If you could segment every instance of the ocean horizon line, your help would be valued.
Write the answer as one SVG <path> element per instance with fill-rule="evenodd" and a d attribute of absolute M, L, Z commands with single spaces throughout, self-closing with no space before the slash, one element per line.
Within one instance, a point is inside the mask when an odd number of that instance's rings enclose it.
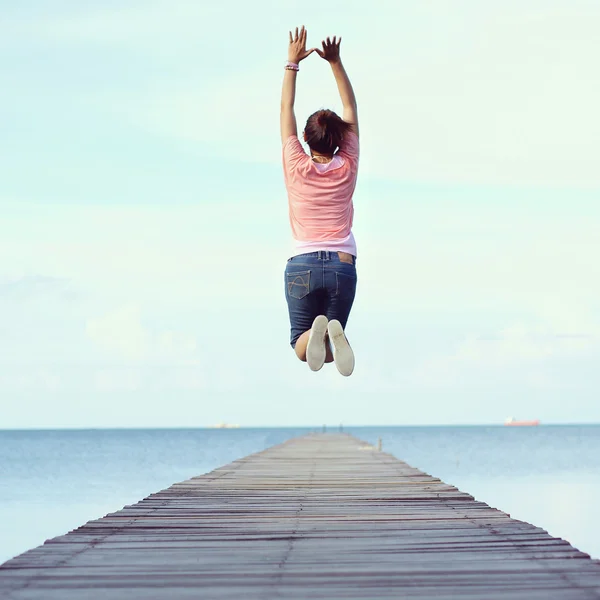
<path fill-rule="evenodd" d="M 477 427 L 494 427 L 503 428 L 507 426 L 503 421 L 487 423 L 449 423 L 427 424 L 412 423 L 406 424 L 350 424 L 340 423 L 334 424 L 328 423 L 324 424 L 272 425 L 246 425 L 224 426 L 217 425 L 185 426 L 80 426 L 38 427 L 18 427 L 0 428 L 0 432 L 71 431 L 189 431 L 201 430 L 210 431 L 225 430 L 229 431 L 240 430 L 270 430 L 295 429 L 322 430 L 324 426 L 328 430 L 366 428 L 378 429 L 393 428 L 454 428 Z M 550 427 L 589 427 L 600 426 L 600 422 L 542 422 L 537 425 L 527 426 L 527 428 Z"/>

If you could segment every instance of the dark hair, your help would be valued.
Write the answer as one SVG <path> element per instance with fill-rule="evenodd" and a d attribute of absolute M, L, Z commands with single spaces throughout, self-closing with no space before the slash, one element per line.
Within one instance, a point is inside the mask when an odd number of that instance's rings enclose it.
<path fill-rule="evenodd" d="M 312 150 L 320 154 L 334 154 L 337 148 L 340 147 L 342 141 L 351 128 L 351 124 L 343 120 L 334 112 L 330 110 L 319 110 L 311 115 L 308 119 L 305 128 L 305 135 L 307 143 Z"/>

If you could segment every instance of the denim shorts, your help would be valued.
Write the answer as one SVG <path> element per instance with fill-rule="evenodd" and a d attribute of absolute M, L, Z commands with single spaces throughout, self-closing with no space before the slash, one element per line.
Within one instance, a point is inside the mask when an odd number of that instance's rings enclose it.
<path fill-rule="evenodd" d="M 285 271 L 285 291 L 291 327 L 290 343 L 293 348 L 301 334 L 310 329 L 315 318 L 323 313 L 329 320 L 337 319 L 345 329 L 354 299 L 357 285 L 356 258 L 352 256 L 352 264 L 341 261 L 337 252 L 331 251 L 318 251 L 292 257 L 288 260 Z"/>

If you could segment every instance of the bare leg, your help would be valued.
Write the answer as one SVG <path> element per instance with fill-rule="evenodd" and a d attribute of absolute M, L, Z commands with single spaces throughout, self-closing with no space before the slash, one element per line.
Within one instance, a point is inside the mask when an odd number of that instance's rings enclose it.
<path fill-rule="evenodd" d="M 310 333 L 310 329 L 301 334 L 296 343 L 295 347 L 295 351 L 297 356 L 301 361 L 306 362 L 306 350 Z M 329 338 L 327 335 L 326 342 L 326 354 L 325 363 L 330 363 L 334 361 L 331 346 L 329 342 Z"/>
<path fill-rule="evenodd" d="M 310 330 L 308 330 L 303 333 L 299 337 L 294 348 L 297 356 L 301 361 L 306 362 L 306 350 L 310 333 Z"/>

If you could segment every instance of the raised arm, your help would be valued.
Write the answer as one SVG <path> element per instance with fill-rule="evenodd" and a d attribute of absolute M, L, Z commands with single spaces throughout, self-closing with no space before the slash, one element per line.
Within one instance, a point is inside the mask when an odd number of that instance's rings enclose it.
<path fill-rule="evenodd" d="M 296 27 L 295 34 L 289 32 L 288 62 L 285 70 L 282 89 L 280 120 L 281 134 L 282 142 L 285 142 L 290 136 L 297 135 L 297 127 L 294 109 L 297 76 L 299 63 L 312 53 L 315 49 L 306 50 L 306 42 L 307 32 L 304 26 L 299 31 Z"/>
<path fill-rule="evenodd" d="M 340 57 L 340 51 L 341 37 L 338 39 L 334 36 L 332 41 L 329 37 L 322 44 L 322 50 L 316 49 L 317 53 L 324 59 L 330 63 L 338 88 L 343 107 L 343 120 L 352 124 L 354 132 L 358 135 L 358 115 L 356 98 L 350 81 Z"/>

